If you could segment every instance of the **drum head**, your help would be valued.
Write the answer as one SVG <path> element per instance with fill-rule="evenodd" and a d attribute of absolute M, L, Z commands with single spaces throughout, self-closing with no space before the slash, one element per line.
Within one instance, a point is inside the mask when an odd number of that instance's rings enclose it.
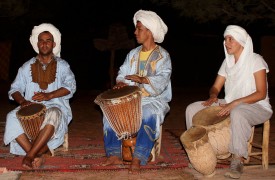
<path fill-rule="evenodd" d="M 46 107 L 42 104 L 34 103 L 36 104 L 32 104 L 21 108 L 17 113 L 17 115 L 22 116 L 30 116 L 38 113 L 39 112 L 40 112 Z"/>
<path fill-rule="evenodd" d="M 111 89 L 106 91 L 101 94 L 100 98 L 103 99 L 107 100 L 108 99 L 112 99 L 119 98 L 130 95 L 131 94 L 135 92 L 136 92 L 140 91 L 141 93 L 141 91 L 139 87 L 135 86 L 124 86 L 123 88 L 117 89 Z"/>
<path fill-rule="evenodd" d="M 224 120 L 230 116 L 217 116 L 217 114 L 222 108 L 223 107 L 215 106 L 211 106 L 201 110 L 194 115 L 192 121 L 193 125 L 199 125 L 204 126 L 213 125 L 223 121 Z"/>
<path fill-rule="evenodd" d="M 206 129 L 202 127 L 192 127 L 186 131 L 185 132 L 182 137 L 185 140 L 183 141 L 193 142 L 197 141 L 203 137 L 206 133 Z"/>

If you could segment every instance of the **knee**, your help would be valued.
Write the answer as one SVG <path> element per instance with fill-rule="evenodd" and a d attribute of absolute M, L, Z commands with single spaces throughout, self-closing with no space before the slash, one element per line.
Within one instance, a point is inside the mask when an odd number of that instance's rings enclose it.
<path fill-rule="evenodd" d="M 186 114 L 188 114 L 194 111 L 194 109 L 197 109 L 196 106 L 197 108 L 199 104 L 201 107 L 201 102 L 195 102 L 190 104 L 189 104 L 186 109 Z"/>
<path fill-rule="evenodd" d="M 46 110 L 48 111 L 46 113 L 51 115 L 52 116 L 61 117 L 62 114 L 60 109 L 56 107 L 52 107 Z"/>
<path fill-rule="evenodd" d="M 47 109 L 44 120 L 45 122 L 45 124 L 50 124 L 57 128 L 59 125 L 61 121 L 62 115 L 62 113 L 60 109 L 56 107 L 52 107 L 48 109 Z"/>
<path fill-rule="evenodd" d="M 148 125 L 152 126 L 152 125 L 156 124 L 156 115 L 152 114 L 148 116 L 147 116 L 142 119 L 142 124 L 144 125 Z"/>
<path fill-rule="evenodd" d="M 110 131 L 111 127 L 111 124 L 110 126 L 109 122 L 105 116 L 103 118 L 103 129 L 107 131 Z"/>
<path fill-rule="evenodd" d="M 5 123 L 8 123 L 14 121 L 18 121 L 18 118 L 16 116 L 16 111 L 14 110 L 12 111 L 11 111 L 7 114 L 6 119 L 7 122 Z"/>
<path fill-rule="evenodd" d="M 231 110 L 230 113 L 230 118 L 231 116 L 234 120 L 234 117 L 238 116 L 242 116 L 242 115 L 244 111 L 243 112 L 243 107 L 246 105 L 243 104 L 241 104 Z"/>

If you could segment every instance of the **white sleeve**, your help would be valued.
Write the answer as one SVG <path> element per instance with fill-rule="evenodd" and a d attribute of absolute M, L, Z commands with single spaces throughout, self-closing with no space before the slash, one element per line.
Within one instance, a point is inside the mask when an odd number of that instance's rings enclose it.
<path fill-rule="evenodd" d="M 224 60 L 218 72 L 218 75 L 220 75 L 224 77 L 226 77 L 226 73 L 227 74 L 225 70 L 226 65 L 226 61 Z"/>

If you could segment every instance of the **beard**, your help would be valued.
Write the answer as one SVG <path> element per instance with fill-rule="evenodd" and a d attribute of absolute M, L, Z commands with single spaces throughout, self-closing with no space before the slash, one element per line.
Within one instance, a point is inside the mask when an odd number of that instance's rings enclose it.
<path fill-rule="evenodd" d="M 52 48 L 51 50 L 49 49 L 45 50 L 39 49 L 39 54 L 43 56 L 47 56 L 52 54 Z"/>

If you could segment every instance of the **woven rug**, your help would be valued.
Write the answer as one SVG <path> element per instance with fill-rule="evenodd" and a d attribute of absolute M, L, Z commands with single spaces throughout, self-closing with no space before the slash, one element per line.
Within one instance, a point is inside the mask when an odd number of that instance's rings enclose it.
<path fill-rule="evenodd" d="M 92 137 L 86 137 L 81 134 L 75 135 L 69 134 L 69 147 L 68 151 L 64 151 L 60 150 L 55 151 L 55 156 L 46 158 L 46 162 L 44 164 L 41 168 L 36 170 L 47 171 L 59 171 L 66 172 L 84 170 L 121 170 L 128 169 L 128 165 L 121 165 L 103 166 L 100 164 L 106 160 L 103 141 L 103 136 L 101 131 L 95 129 Z M 151 169 L 183 168 L 188 166 L 189 161 L 187 156 L 180 142 L 179 137 L 183 130 L 175 129 L 163 129 L 162 135 L 161 150 L 160 156 L 156 158 L 155 162 L 151 162 L 144 166 L 140 168 L 146 170 Z M 21 167 L 21 163 L 23 158 L 22 156 L 17 156 L 9 153 L 9 147 L 2 144 L 0 147 L 0 167 L 5 167 L 9 170 L 14 171 L 34 171 L 32 170 L 27 170 Z M 3 142 L 3 129 L 4 123 L 0 123 L 1 128 L 0 137 L 1 142 Z M 222 165 L 218 164 L 217 167 L 218 168 L 224 167 L 228 165 Z"/>
<path fill-rule="evenodd" d="M 68 151 L 64 151 L 60 150 L 55 151 L 55 156 L 51 157 L 47 157 L 45 164 L 39 170 L 65 171 L 86 170 L 115 170 L 128 168 L 128 165 L 101 166 L 101 163 L 105 161 L 106 158 L 104 148 L 102 131 L 101 133 L 100 130 L 95 131 L 93 137 L 87 137 L 80 135 L 73 135 L 69 133 L 69 147 Z M 168 130 L 164 130 L 162 138 L 161 153 L 159 157 L 157 157 L 155 162 L 151 162 L 147 165 L 141 167 L 147 169 L 170 168 L 177 168 L 186 167 L 188 163 L 188 158 L 187 158 L 178 138 L 179 135 L 175 135 L 172 131 Z M 0 147 L 0 167 L 5 167 L 9 170 L 17 171 L 18 170 L 22 171 L 27 170 L 21 167 L 21 163 L 23 158 L 22 156 L 17 156 L 9 153 L 9 146 L 6 146 L 2 143 Z M 0 123 L 1 128 L 0 137 L 1 142 L 3 142 L 3 135 L 4 123 Z"/>

